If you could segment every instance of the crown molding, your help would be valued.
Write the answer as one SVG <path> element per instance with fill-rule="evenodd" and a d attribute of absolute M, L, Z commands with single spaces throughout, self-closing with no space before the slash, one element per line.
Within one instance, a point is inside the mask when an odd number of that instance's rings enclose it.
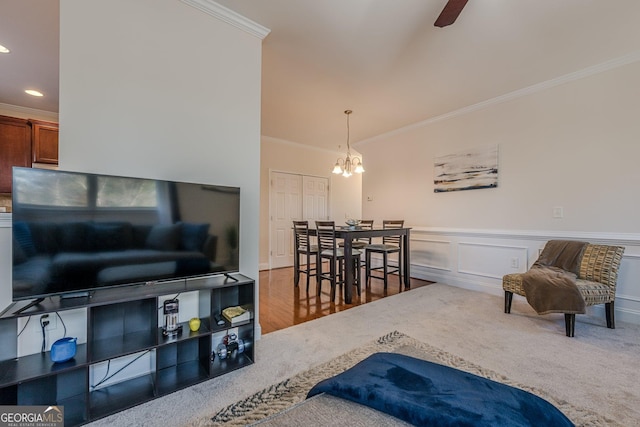
<path fill-rule="evenodd" d="M 57 122 L 59 121 L 59 115 L 58 113 L 42 110 L 19 106 L 14 105 L 10 104 L 0 103 L 0 111 L 6 111 L 10 112 L 25 118 L 37 119 L 44 120 L 49 120 Z"/>
<path fill-rule="evenodd" d="M 542 82 L 513 91 L 509 93 L 474 104 L 446 113 L 400 128 L 366 139 L 357 142 L 351 145 L 358 146 L 397 135 L 409 131 L 427 126 L 431 124 L 467 114 L 499 104 L 539 92 L 570 82 L 611 70 L 617 68 L 640 61 L 640 51 L 636 51 L 626 55 L 567 74 Z"/>
<path fill-rule="evenodd" d="M 321 147 L 300 143 L 278 138 L 268 136 L 264 135 L 261 135 L 261 139 L 266 142 L 284 145 L 288 145 L 289 146 L 307 150 L 311 150 L 326 153 L 330 153 L 336 155 L 340 155 L 344 156 L 346 154 L 346 150 L 341 151 L 323 148 Z M 359 157 L 362 154 L 356 151 L 357 150 L 352 150 L 352 157 L 355 152 Z"/>
<path fill-rule="evenodd" d="M 241 15 L 234 11 L 211 0 L 180 0 L 184 3 L 193 7 L 218 19 L 244 31 L 262 40 L 269 34 L 271 30 Z"/>

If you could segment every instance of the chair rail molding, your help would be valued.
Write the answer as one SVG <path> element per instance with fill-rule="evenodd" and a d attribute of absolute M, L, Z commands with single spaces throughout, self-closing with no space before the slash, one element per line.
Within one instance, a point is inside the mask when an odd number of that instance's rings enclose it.
<path fill-rule="evenodd" d="M 536 240 L 544 241 L 556 239 L 583 240 L 593 242 L 628 244 L 636 244 L 640 245 L 640 233 L 621 233 L 599 232 L 571 231 L 553 230 L 555 231 L 543 230 L 520 230 L 498 229 L 472 229 L 440 227 L 422 227 L 416 226 L 412 228 L 412 233 L 421 234 L 455 236 L 462 236 L 517 239 Z"/>

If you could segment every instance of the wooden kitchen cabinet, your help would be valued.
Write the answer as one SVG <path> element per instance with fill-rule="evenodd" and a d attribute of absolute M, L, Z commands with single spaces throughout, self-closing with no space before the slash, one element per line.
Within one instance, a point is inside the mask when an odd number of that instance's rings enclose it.
<path fill-rule="evenodd" d="M 32 152 L 32 159 L 34 163 L 58 164 L 58 138 L 59 128 L 57 123 L 47 122 L 34 120 L 30 120 L 31 128 Z"/>
<path fill-rule="evenodd" d="M 12 166 L 31 167 L 31 127 L 27 120 L 4 116 L 0 116 L 0 193 L 10 193 L 12 186 Z"/>

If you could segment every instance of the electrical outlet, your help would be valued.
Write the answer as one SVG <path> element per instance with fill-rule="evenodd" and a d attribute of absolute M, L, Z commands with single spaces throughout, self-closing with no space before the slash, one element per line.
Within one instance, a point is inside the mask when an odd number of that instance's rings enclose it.
<path fill-rule="evenodd" d="M 519 269 L 519 259 L 517 258 L 511 258 L 511 268 L 517 269 L 518 267 Z"/>
<path fill-rule="evenodd" d="M 49 322 L 45 327 L 45 331 L 51 331 L 57 329 L 57 317 L 55 314 L 49 315 L 51 314 L 45 314 L 38 317 L 36 322 L 34 322 L 33 330 L 37 333 L 42 334 L 42 329 L 41 322 Z M 36 320 L 35 315 L 33 320 Z"/>

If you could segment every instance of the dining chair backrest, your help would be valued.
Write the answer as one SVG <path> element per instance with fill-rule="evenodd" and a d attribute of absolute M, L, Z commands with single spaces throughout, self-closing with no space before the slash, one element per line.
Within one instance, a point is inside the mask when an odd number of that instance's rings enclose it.
<path fill-rule="evenodd" d="M 383 229 L 404 228 L 404 220 L 383 220 Z M 383 236 L 383 243 L 390 245 L 400 246 L 402 238 L 401 235 L 393 235 L 391 236 Z"/>
<path fill-rule="evenodd" d="M 360 223 L 360 227 L 363 229 L 371 229 L 373 228 L 374 220 L 361 220 Z"/>
<path fill-rule="evenodd" d="M 296 250 L 308 250 L 311 246 L 308 225 L 308 221 L 293 221 L 295 240 L 295 244 Z"/>
<path fill-rule="evenodd" d="M 369 230 L 373 229 L 374 220 L 361 220 L 359 226 L 360 228 L 365 230 Z M 373 238 L 370 237 L 366 238 L 358 238 L 357 241 L 362 241 L 371 244 L 372 239 Z"/>
<path fill-rule="evenodd" d="M 326 251 L 330 251 L 335 254 L 337 245 L 336 246 L 335 229 L 335 221 L 316 221 L 316 227 L 318 246 L 320 254 Z"/>

